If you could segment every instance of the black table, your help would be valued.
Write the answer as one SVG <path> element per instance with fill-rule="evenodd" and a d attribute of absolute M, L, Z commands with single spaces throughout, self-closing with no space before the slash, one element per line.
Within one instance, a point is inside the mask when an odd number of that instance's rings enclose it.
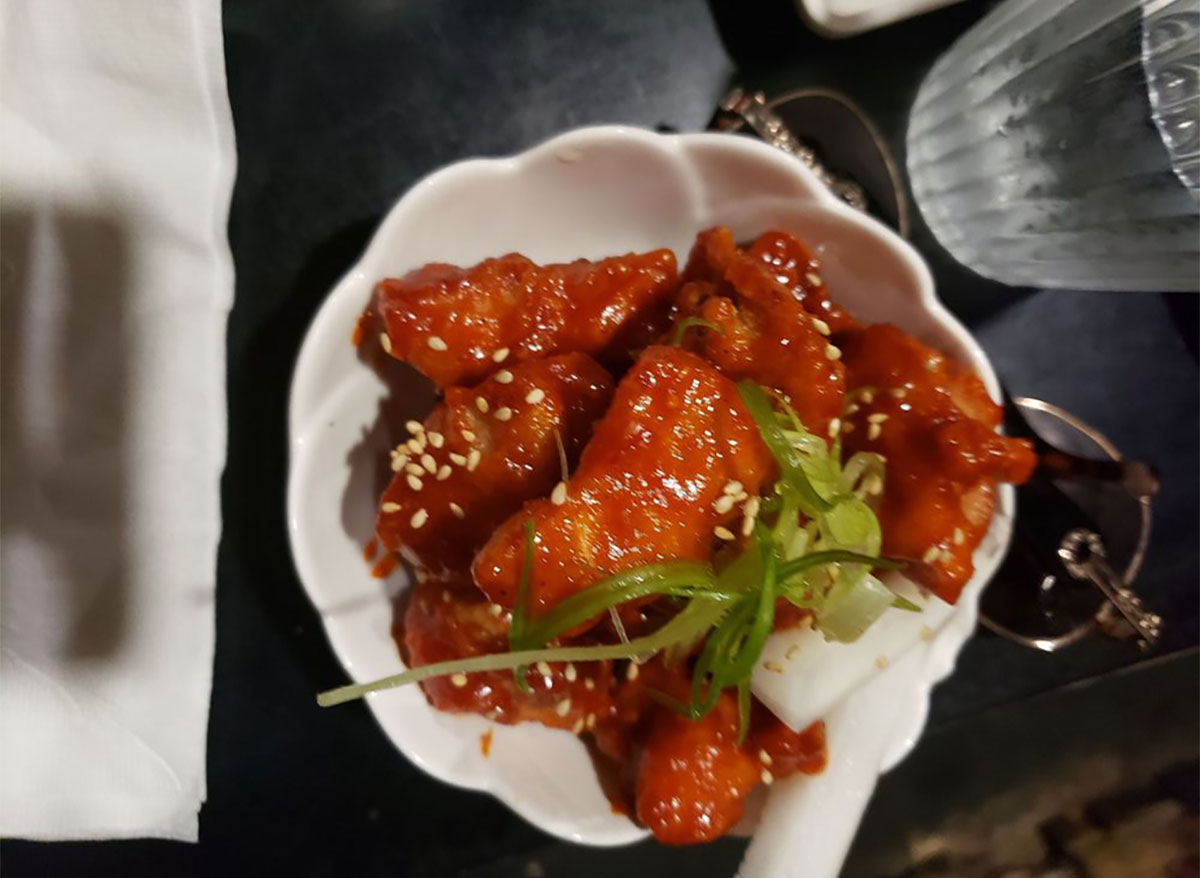
<path fill-rule="evenodd" d="M 292 363 L 307 323 L 329 288 L 358 255 L 383 212 L 420 175 L 462 157 L 512 153 L 566 128 L 605 121 L 697 131 L 731 81 L 776 92 L 808 84 L 836 87 L 865 107 L 901 159 L 906 113 L 921 77 L 935 56 L 988 8 L 972 1 L 863 37 L 829 44 L 799 26 L 787 2 L 576 0 L 555 3 L 518 0 L 226 0 L 227 69 L 240 162 L 229 229 L 238 278 L 228 337 L 229 451 L 223 486 L 224 531 L 218 561 L 218 635 L 208 757 L 209 794 L 197 847 L 158 842 L 60 845 L 6 844 L 3 864 L 14 874 L 139 874 L 470 875 L 732 874 L 744 843 L 733 838 L 701 849 L 671 850 L 645 845 L 603 853 L 554 842 L 486 796 L 455 790 L 427 778 L 394 751 L 360 704 L 325 712 L 314 707 L 313 694 L 344 679 L 293 571 L 284 531 L 285 405 Z M 935 692 L 928 735 L 908 762 L 883 780 L 846 874 L 892 874 L 906 833 L 934 826 L 948 808 L 999 789 L 1012 771 L 1036 775 L 1061 754 L 1147 747 L 1196 734 L 1198 456 L 1196 298 L 1184 296 L 1047 292 L 1001 288 L 954 264 L 917 221 L 913 239 L 934 267 L 942 298 L 972 327 L 1013 391 L 1055 401 L 1101 429 L 1127 453 L 1156 461 L 1167 477 L 1140 591 L 1171 620 L 1163 641 L 1149 657 L 1097 638 L 1050 657 L 981 633 L 964 649 L 956 675 Z"/>

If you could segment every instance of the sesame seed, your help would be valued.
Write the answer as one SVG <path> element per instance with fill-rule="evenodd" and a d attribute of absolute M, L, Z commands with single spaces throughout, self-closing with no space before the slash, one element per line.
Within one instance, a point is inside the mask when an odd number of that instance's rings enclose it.
<path fill-rule="evenodd" d="M 795 658 L 799 651 L 799 644 L 792 644 L 788 649 L 785 654 L 785 659 L 790 661 Z"/>
<path fill-rule="evenodd" d="M 898 387 L 892 389 L 889 391 L 890 395 L 897 399 L 904 399 L 907 395 L 907 390 L 902 387 Z"/>
<path fill-rule="evenodd" d="M 852 433 L 855 429 L 855 424 L 851 421 L 846 421 L 841 424 L 840 432 L 843 434 L 847 434 Z"/>
<path fill-rule="evenodd" d="M 882 429 L 880 424 L 876 423 L 871 423 L 868 428 L 868 439 L 873 440 L 878 439 L 881 434 Z"/>
<path fill-rule="evenodd" d="M 827 322 L 814 316 L 811 320 L 813 326 L 820 335 L 829 336 L 831 333 L 831 329 Z"/>
<path fill-rule="evenodd" d="M 568 698 L 564 698 L 555 706 L 555 711 L 560 717 L 564 717 L 569 713 L 571 706 L 571 700 Z"/>
<path fill-rule="evenodd" d="M 875 398 L 875 391 L 869 388 L 865 388 L 860 391 L 860 397 L 863 402 L 868 405 L 873 403 Z"/>
<path fill-rule="evenodd" d="M 834 417 L 829 423 L 827 431 L 829 436 L 832 438 L 837 436 L 841 428 L 841 419 Z"/>
<path fill-rule="evenodd" d="M 584 685 L 586 690 L 590 691 L 594 691 L 595 687 L 595 681 L 590 677 L 584 679 Z"/>
<path fill-rule="evenodd" d="M 499 383 L 504 385 L 509 384 L 513 381 L 513 373 L 510 371 L 505 369 L 500 371 L 495 374 L 494 379 Z"/>
<path fill-rule="evenodd" d="M 392 471 L 397 472 L 404 468 L 407 458 L 402 456 L 393 456 L 391 463 L 391 467 Z"/>
<path fill-rule="evenodd" d="M 421 456 L 421 463 L 424 469 L 431 474 L 437 472 L 437 463 L 431 454 L 426 453 Z"/>
<path fill-rule="evenodd" d="M 736 505 L 744 501 L 750 496 L 743 490 L 733 496 L 735 506 Z"/>
<path fill-rule="evenodd" d="M 446 351 L 448 347 L 445 341 L 440 337 L 435 335 L 428 338 L 427 343 L 432 350 L 439 351 Z"/>
<path fill-rule="evenodd" d="M 841 358 L 842 353 L 839 348 L 832 344 L 827 344 L 824 351 L 825 357 L 833 362 Z"/>
<path fill-rule="evenodd" d="M 400 504 L 391 501 L 381 504 L 381 510 L 385 513 L 393 513 L 400 510 Z"/>
<path fill-rule="evenodd" d="M 407 483 L 412 490 L 419 491 L 423 489 L 423 483 L 422 479 L 415 475 L 409 474 L 406 478 Z"/>
<path fill-rule="evenodd" d="M 744 489 L 743 485 L 740 481 L 734 480 L 730 480 L 725 486 L 723 490 L 724 494 L 733 496 L 741 493 Z"/>
<path fill-rule="evenodd" d="M 513 413 L 511 408 L 505 406 L 500 408 L 495 411 L 495 417 L 498 421 L 505 422 L 511 420 Z"/>
<path fill-rule="evenodd" d="M 889 415 L 885 413 L 874 413 L 867 416 L 868 423 L 875 424 L 881 424 L 887 421 L 889 417 Z"/>
<path fill-rule="evenodd" d="M 767 766 L 771 765 L 773 761 L 769 753 L 764 748 L 759 750 L 758 757 L 763 764 Z"/>
<path fill-rule="evenodd" d="M 503 613 L 503 606 L 495 602 L 489 604 L 488 611 L 491 616 L 498 617 Z"/>
<path fill-rule="evenodd" d="M 416 463 L 407 463 L 405 466 L 405 471 L 411 475 L 420 477 L 424 472 L 423 467 Z"/>
<path fill-rule="evenodd" d="M 470 430 L 465 429 L 461 431 L 461 433 L 463 439 L 468 442 L 474 442 L 477 438 L 475 433 Z"/>
<path fill-rule="evenodd" d="M 638 664 L 635 662 L 630 662 L 626 671 L 626 679 L 631 682 L 636 680 L 638 678 L 639 672 Z"/>
<path fill-rule="evenodd" d="M 575 722 L 572 728 L 572 734 L 579 735 L 583 731 L 584 725 L 584 719 L 580 716 Z"/>
<path fill-rule="evenodd" d="M 494 352 L 492 356 L 492 360 L 497 363 L 501 363 L 508 357 L 510 352 L 507 347 L 503 347 Z"/>
<path fill-rule="evenodd" d="M 727 528 L 722 526 L 716 526 L 713 531 L 714 535 L 719 539 L 727 541 L 731 541 L 735 539 L 735 535 Z"/>
<path fill-rule="evenodd" d="M 451 676 L 451 682 L 455 687 L 462 688 L 467 685 L 468 680 L 465 674 L 461 673 L 457 673 Z"/>
<path fill-rule="evenodd" d="M 406 422 L 405 427 L 408 432 L 414 436 L 418 435 L 424 432 L 425 430 L 424 426 L 419 422 L 415 420 L 410 420 Z"/>
<path fill-rule="evenodd" d="M 755 521 L 753 517 L 744 515 L 740 529 L 743 536 L 749 536 L 753 530 Z"/>
<path fill-rule="evenodd" d="M 805 277 L 809 284 L 816 286 L 821 285 L 822 281 L 821 276 L 813 272 L 808 272 Z"/>
<path fill-rule="evenodd" d="M 552 676 L 552 670 L 549 664 L 545 661 L 540 661 L 535 665 L 538 671 L 542 676 L 547 677 Z"/>
<path fill-rule="evenodd" d="M 920 636 L 923 641 L 929 641 L 933 639 L 935 633 L 934 629 L 927 625 L 923 625 L 920 630 Z"/>
<path fill-rule="evenodd" d="M 878 668 L 882 670 L 889 666 L 890 662 L 887 656 L 883 654 L 878 654 L 875 660 L 875 663 Z"/>
<path fill-rule="evenodd" d="M 595 728 L 597 719 L 596 715 L 593 713 L 588 713 L 586 720 L 586 727 L 590 730 Z"/>
<path fill-rule="evenodd" d="M 956 527 L 953 532 L 952 538 L 955 545 L 962 545 L 965 541 L 965 532 L 960 528 Z"/>
<path fill-rule="evenodd" d="M 474 471 L 478 465 L 481 459 L 481 452 L 477 449 L 472 449 L 469 454 L 467 460 L 467 467 L 468 471 Z"/>
<path fill-rule="evenodd" d="M 939 546 L 929 546 L 922 556 L 922 561 L 927 564 L 931 564 L 937 561 L 941 553 Z"/>
<path fill-rule="evenodd" d="M 715 511 L 719 514 L 723 515 L 729 512 L 733 507 L 736 501 L 734 497 L 725 493 L 715 501 L 713 505 Z"/>
<path fill-rule="evenodd" d="M 465 513 L 461 506 L 451 500 L 449 507 L 453 515 L 457 518 L 461 519 L 465 518 Z"/>
<path fill-rule="evenodd" d="M 567 487 L 565 482 L 561 481 L 557 483 L 550 496 L 551 501 L 553 505 L 560 506 L 564 504 L 567 498 Z"/>
<path fill-rule="evenodd" d="M 443 464 L 436 473 L 436 481 L 444 481 L 450 477 L 452 470 L 451 466 L 447 464 Z"/>
<path fill-rule="evenodd" d="M 527 403 L 534 404 L 540 403 L 545 397 L 545 391 L 540 388 L 534 388 L 525 396 L 525 400 Z"/>
<path fill-rule="evenodd" d="M 577 669 L 573 663 L 568 663 L 564 670 L 565 679 L 569 682 L 574 682 L 577 678 Z"/>
<path fill-rule="evenodd" d="M 410 521 L 410 524 L 413 529 L 419 529 L 425 524 L 428 519 L 428 513 L 423 507 L 414 513 Z"/>
<path fill-rule="evenodd" d="M 852 415 L 857 413 L 861 409 L 858 405 L 852 402 L 850 402 L 845 406 L 844 410 L 844 414 L 848 415 Z"/>
<path fill-rule="evenodd" d="M 380 342 L 381 346 L 387 354 L 392 354 L 392 345 L 389 336 L 385 333 L 380 333 Z"/>
<path fill-rule="evenodd" d="M 442 433 L 430 431 L 426 435 L 430 445 L 435 448 L 442 448 L 444 444 L 444 436 Z"/>
<path fill-rule="evenodd" d="M 464 466 L 467 461 L 467 456 L 453 452 L 449 454 L 449 458 L 452 463 L 459 466 Z"/>
<path fill-rule="evenodd" d="M 774 780 L 773 774 L 768 770 L 764 768 L 761 774 L 761 779 L 763 784 L 768 786 L 772 784 Z"/>
<path fill-rule="evenodd" d="M 770 672 L 779 674 L 783 674 L 783 667 L 776 662 L 769 660 L 763 663 L 764 669 Z"/>
<path fill-rule="evenodd" d="M 486 399 L 479 395 L 475 400 L 476 408 L 482 413 L 486 414 L 489 410 L 489 405 Z"/>
<path fill-rule="evenodd" d="M 406 447 L 412 454 L 419 454 L 423 452 L 425 445 L 416 438 L 408 440 Z"/>
<path fill-rule="evenodd" d="M 755 518 L 758 514 L 761 504 L 760 498 L 756 496 L 749 499 L 746 503 L 744 509 L 744 516 L 751 518 Z"/>

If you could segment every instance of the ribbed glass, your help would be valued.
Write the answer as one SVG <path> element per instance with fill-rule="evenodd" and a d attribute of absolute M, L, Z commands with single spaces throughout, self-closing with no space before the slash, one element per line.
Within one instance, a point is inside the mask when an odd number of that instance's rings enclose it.
<path fill-rule="evenodd" d="M 1200 283 L 1200 0 L 1009 0 L 992 11 L 938 60 L 921 86 L 911 114 L 907 139 L 908 167 L 917 206 L 939 241 L 960 261 L 984 275 L 1014 285 L 1126 290 L 1196 290 Z"/>

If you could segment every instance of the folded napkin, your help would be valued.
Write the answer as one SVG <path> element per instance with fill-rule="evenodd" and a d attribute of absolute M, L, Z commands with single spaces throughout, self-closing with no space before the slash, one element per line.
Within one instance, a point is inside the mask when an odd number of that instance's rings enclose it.
<path fill-rule="evenodd" d="M 0 382 L 0 835 L 43 839 L 91 839 L 147 836 L 195 840 L 205 788 L 205 745 L 214 633 L 214 582 L 219 520 L 218 482 L 224 453 L 224 331 L 232 290 L 232 269 L 225 231 L 234 170 L 232 127 L 224 77 L 220 0 L 10 0 L 0 11 L 0 286 Z"/>

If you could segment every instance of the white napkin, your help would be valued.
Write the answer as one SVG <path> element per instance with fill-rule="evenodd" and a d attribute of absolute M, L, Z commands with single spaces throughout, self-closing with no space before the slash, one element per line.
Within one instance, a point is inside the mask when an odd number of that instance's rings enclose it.
<path fill-rule="evenodd" d="M 2 391 L 0 559 L 0 835 L 45 839 L 90 839 L 146 836 L 195 840 L 205 788 L 205 746 L 214 633 L 214 583 L 219 520 L 218 482 L 224 453 L 224 332 L 232 291 L 232 269 L 225 231 L 235 163 L 230 113 L 225 86 L 219 0 L 8 0 L 0 18 L 0 247 Z"/>

